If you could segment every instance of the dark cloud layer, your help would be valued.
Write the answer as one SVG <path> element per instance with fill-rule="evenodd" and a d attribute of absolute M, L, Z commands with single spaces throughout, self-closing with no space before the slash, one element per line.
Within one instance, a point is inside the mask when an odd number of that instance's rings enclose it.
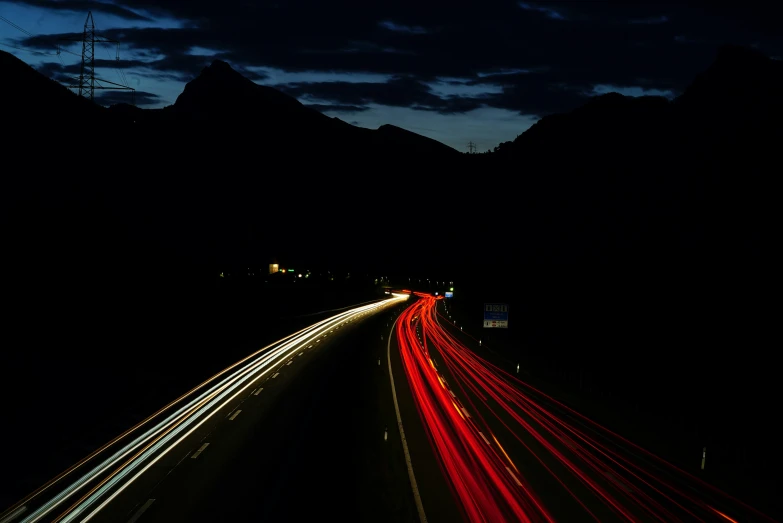
<path fill-rule="evenodd" d="M 310 96 L 320 100 L 327 100 L 348 106 L 362 106 L 371 103 L 396 107 L 412 107 L 423 110 L 430 110 L 445 114 L 464 112 L 481 106 L 482 99 L 478 97 L 473 98 L 459 97 L 442 97 L 434 94 L 428 86 L 415 78 L 407 77 L 395 77 L 385 82 L 346 82 L 342 81 L 298 83 L 278 85 L 277 88 L 297 98 Z"/>
<path fill-rule="evenodd" d="M 103 13 L 115 16 L 132 21 L 150 21 L 149 17 L 145 16 L 123 6 L 121 2 L 109 3 L 111 2 L 99 2 L 87 0 L 18 0 L 14 3 L 20 4 L 24 4 L 47 9 L 83 13 L 91 10 L 97 13 Z"/>
<path fill-rule="evenodd" d="M 114 91 L 116 90 L 100 91 L 96 90 L 95 100 L 98 104 L 106 106 L 123 103 L 124 104 L 134 104 L 141 107 L 153 105 L 159 103 L 159 98 L 156 94 L 143 91 L 134 91 L 133 93 L 126 91 Z"/>
<path fill-rule="evenodd" d="M 368 107 L 364 107 L 352 105 L 338 104 L 305 104 L 309 107 L 318 111 L 322 112 L 333 111 L 337 111 L 345 113 L 353 113 L 362 112 L 368 110 Z"/>
<path fill-rule="evenodd" d="M 156 57 L 143 68 L 159 78 L 190 79 L 214 58 L 224 59 L 257 81 L 265 78 L 245 67 L 266 66 L 291 72 L 326 71 L 349 73 L 382 73 L 393 77 L 387 83 L 299 82 L 279 87 L 297 97 L 359 109 L 370 103 L 409 107 L 446 113 L 463 112 L 485 105 L 537 116 L 569 110 L 583 103 L 596 84 L 666 90 L 678 93 L 714 59 L 718 46 L 728 43 L 755 46 L 772 56 L 783 54 L 783 35 L 775 24 L 783 11 L 778 5 L 743 2 L 729 8 L 704 2 L 621 2 L 617 0 L 549 1 L 488 1 L 473 9 L 461 9 L 440 1 L 421 3 L 407 0 L 361 4 L 312 1 L 264 2 L 227 0 L 218 4 L 204 0 L 115 0 L 112 10 L 183 20 L 183 29 L 138 28 L 104 31 L 105 36 L 123 41 L 123 45 Z M 477 91 L 472 95 L 438 96 L 426 84 L 440 77 L 462 78 Z M 27 40 L 24 45 L 50 50 L 52 38 Z M 218 52 L 209 57 L 190 54 L 194 46 Z M 481 94 L 481 85 L 491 85 L 496 93 Z M 484 74 L 503 70 L 525 70 L 515 74 Z M 56 8 L 79 2 L 61 1 Z M 143 65 L 129 62 L 127 68 Z"/>

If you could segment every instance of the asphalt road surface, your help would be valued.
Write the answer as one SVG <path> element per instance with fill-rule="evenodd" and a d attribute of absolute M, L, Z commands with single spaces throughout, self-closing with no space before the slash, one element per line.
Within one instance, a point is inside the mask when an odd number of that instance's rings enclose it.
<path fill-rule="evenodd" d="M 260 351 L 268 360 L 263 368 L 258 366 L 244 378 L 232 377 L 223 387 L 205 395 L 206 386 L 96 453 L 89 461 L 2 515 L 0 521 L 86 521 L 103 522 L 298 521 L 314 518 L 347 521 L 418 521 L 418 517 L 401 442 L 396 435 L 395 414 L 387 368 L 377 364 L 386 346 L 381 336 L 400 302 L 345 315 L 296 340 Z M 172 411 L 192 400 L 187 413 L 161 423 Z M 133 446 L 139 433 L 152 431 L 160 421 L 160 430 Z M 249 365 L 250 359 L 220 378 Z M 111 466 L 102 471 L 98 465 L 111 461 Z M 119 459 L 110 460 L 128 449 Z"/>
<path fill-rule="evenodd" d="M 478 342 L 460 331 L 449 319 L 442 300 L 423 298 L 401 316 L 397 335 L 402 341 L 408 377 L 416 386 L 419 409 L 424 417 L 446 475 L 456 492 L 456 498 L 471 521 L 773 521 L 751 507 L 658 458 L 632 442 L 625 440 L 477 356 L 470 347 Z"/>

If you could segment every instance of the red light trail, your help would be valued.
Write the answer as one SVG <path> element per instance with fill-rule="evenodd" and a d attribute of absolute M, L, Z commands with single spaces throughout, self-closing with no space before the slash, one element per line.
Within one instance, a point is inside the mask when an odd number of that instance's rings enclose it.
<path fill-rule="evenodd" d="M 773 521 L 762 513 L 612 432 L 478 356 L 457 339 L 458 332 L 450 321 L 438 313 L 437 306 L 441 299 L 423 293 L 414 293 L 420 298 L 400 315 L 395 328 L 402 363 L 415 403 L 436 458 L 466 520 L 472 522 L 554 522 L 556 513 L 568 515 L 556 518 L 572 520 L 574 514 L 587 521 L 658 521 L 667 523 L 705 521 Z M 534 490 L 544 484 L 548 492 Z M 571 505 L 567 514 L 560 505 Z M 514 459 L 507 453 L 513 448 Z"/>

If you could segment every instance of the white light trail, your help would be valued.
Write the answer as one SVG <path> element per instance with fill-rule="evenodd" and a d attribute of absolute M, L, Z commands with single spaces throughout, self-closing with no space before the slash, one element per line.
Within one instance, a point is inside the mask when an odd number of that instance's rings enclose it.
<path fill-rule="evenodd" d="M 173 412 L 96 465 L 26 517 L 22 523 L 36 523 L 60 507 L 76 494 L 97 480 L 102 479 L 100 486 L 77 501 L 56 520 L 64 522 L 74 521 L 105 497 L 103 501 L 80 520 L 87 521 L 103 508 L 154 464 L 240 395 L 251 389 L 257 381 L 265 376 L 297 351 L 305 350 L 306 346 L 336 326 L 368 313 L 377 311 L 403 299 L 408 299 L 409 295 L 396 295 L 390 299 L 358 307 L 335 315 L 312 325 L 263 348 L 217 374 L 168 407 L 163 412 L 176 403 L 184 403 Z M 62 482 L 69 473 L 50 484 L 36 495 L 39 496 L 55 484 Z M 104 477 L 106 472 L 118 465 L 118 468 Z M 148 420 L 135 428 L 150 424 Z M 136 474 L 119 485 L 137 470 Z M 171 442 L 184 432 L 182 436 Z"/>

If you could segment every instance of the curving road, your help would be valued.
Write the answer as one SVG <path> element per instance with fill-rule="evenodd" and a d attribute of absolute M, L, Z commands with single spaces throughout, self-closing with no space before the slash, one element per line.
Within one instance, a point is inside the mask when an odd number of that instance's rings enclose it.
<path fill-rule="evenodd" d="M 440 523 L 457 521 L 526 522 L 552 521 L 771 522 L 770 518 L 595 423 L 470 351 L 476 342 L 449 321 L 445 300 L 419 293 L 409 306 L 407 293 L 346 310 L 269 345 L 222 371 L 111 441 L 1 514 L 0 523 L 82 521 L 131 523 L 225 521 L 299 521 L 323 518 L 351 521 Z"/>
<path fill-rule="evenodd" d="M 394 328 L 403 368 L 434 455 L 437 459 L 464 520 L 501 522 L 608 521 L 690 522 L 701 521 L 774 521 L 758 511 L 601 426 L 476 355 L 467 346 L 475 342 L 455 327 L 446 314 L 445 300 L 417 292 L 418 299 L 401 314 Z M 422 505 L 426 514 L 433 505 L 423 492 Z"/>
<path fill-rule="evenodd" d="M 353 353 L 343 340 L 356 338 L 365 323 L 376 336 L 381 313 L 399 304 L 409 296 L 394 296 L 386 300 L 370 303 L 340 312 L 257 351 L 199 385 L 77 463 L 1 514 L 1 523 L 63 522 L 190 521 L 254 518 L 264 514 L 280 519 L 279 515 L 302 513 L 301 507 L 279 505 L 290 493 L 281 491 L 281 484 L 291 491 L 290 483 L 323 476 L 300 459 L 308 454 L 306 437 L 312 437 L 313 422 L 323 418 L 323 400 L 337 387 L 331 378 L 339 375 L 338 363 L 349 361 Z M 322 386 L 322 398 L 312 391 L 316 386 Z M 305 386 L 289 387 L 295 378 Z M 342 355 L 329 358 L 325 355 L 343 350 Z M 355 332 L 351 337 L 341 336 L 347 330 Z M 325 434 L 324 441 L 329 443 L 332 434 Z M 257 467 L 245 467 L 256 459 Z M 313 456 L 310 465 L 318 461 L 318 456 Z M 278 470 L 264 469 L 264 463 Z"/>

